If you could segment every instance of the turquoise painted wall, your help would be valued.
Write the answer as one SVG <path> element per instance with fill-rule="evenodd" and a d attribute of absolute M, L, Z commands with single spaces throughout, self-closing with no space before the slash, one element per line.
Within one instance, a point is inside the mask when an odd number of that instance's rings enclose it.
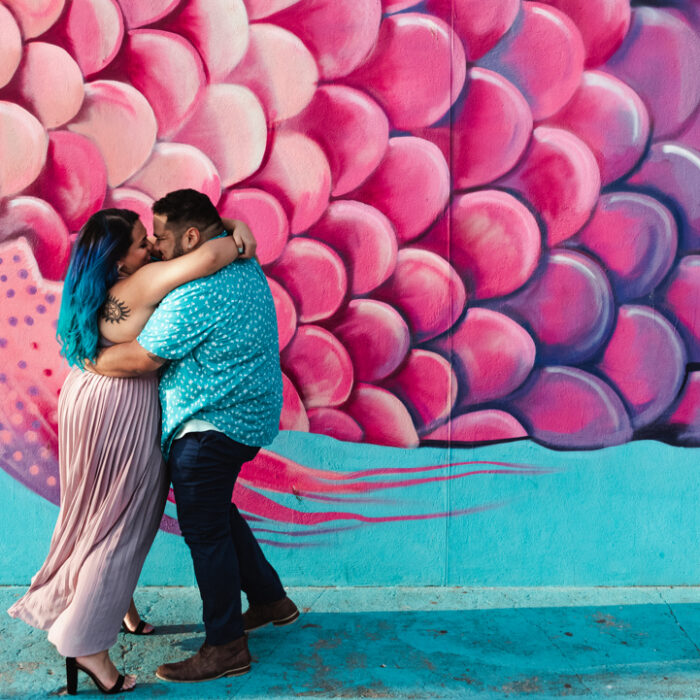
<path fill-rule="evenodd" d="M 469 449 L 452 450 L 427 448 L 415 451 L 340 443 L 324 437 L 284 432 L 272 446 L 276 452 L 307 465 L 331 470 L 336 462 L 347 468 L 416 467 L 474 460 L 491 460 L 533 465 L 552 470 L 536 474 L 484 474 L 413 486 L 375 492 L 372 502 L 342 505 L 366 516 L 395 512 L 403 515 L 452 510 L 452 517 L 373 524 L 339 520 L 332 525 L 351 528 L 299 538 L 306 546 L 289 546 L 293 538 L 278 538 L 285 546 L 263 545 L 287 585 L 463 585 L 486 586 L 646 585 L 690 585 L 700 583 L 700 510 L 697 506 L 700 482 L 696 451 L 648 441 L 588 452 L 556 452 L 526 441 Z M 45 558 L 57 508 L 5 474 L 0 473 L 0 561 L 12 563 L 0 569 L 0 584 L 26 584 Z M 180 536 L 160 532 L 144 569 L 141 585 L 194 585 L 190 556 Z M 319 511 L 318 504 L 291 496 L 300 511 Z M 456 516 L 455 511 L 492 506 L 482 511 Z M 465 469 L 455 466 L 447 471 L 453 475 Z M 314 531 L 313 527 L 297 527 L 297 531 Z"/>
<path fill-rule="evenodd" d="M 26 2 L 0 1 L 0 144 L 9 143 L 0 163 L 0 583 L 27 583 L 47 552 L 59 497 L 56 398 L 66 372 L 53 336 L 63 279 L 75 235 L 93 213 L 106 205 L 133 208 L 150 228 L 152 203 L 170 190 L 191 186 L 207 193 L 223 214 L 249 223 L 259 241 L 258 253 L 276 301 L 285 389 L 280 438 L 243 473 L 235 495 L 288 584 L 555 585 L 698 584 L 697 451 L 700 441 L 700 207 L 700 13 L 696 3 L 667 0 L 266 0 L 177 0 L 89 3 L 95 15 L 87 22 L 83 2 L 53 2 L 36 12 Z M 141 583 L 192 584 L 190 565 L 170 504 Z"/>

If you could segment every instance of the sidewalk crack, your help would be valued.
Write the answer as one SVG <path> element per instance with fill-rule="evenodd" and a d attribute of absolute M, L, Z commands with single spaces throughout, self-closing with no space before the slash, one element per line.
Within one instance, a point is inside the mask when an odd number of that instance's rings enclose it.
<path fill-rule="evenodd" d="M 325 587 L 320 587 L 314 592 L 316 593 L 313 599 L 309 601 L 303 606 L 299 605 L 299 610 L 301 614 L 311 613 L 316 612 L 313 607 L 332 589 L 336 589 L 339 587 L 329 586 L 323 586 Z M 292 595 L 295 593 L 292 591 Z"/>
<path fill-rule="evenodd" d="M 668 601 L 664 598 L 662 590 L 657 590 L 658 594 L 661 600 L 666 606 L 671 616 L 678 627 L 683 634 L 693 646 L 697 653 L 700 657 L 700 648 L 698 645 L 686 630 L 679 621 L 676 615 Z"/>

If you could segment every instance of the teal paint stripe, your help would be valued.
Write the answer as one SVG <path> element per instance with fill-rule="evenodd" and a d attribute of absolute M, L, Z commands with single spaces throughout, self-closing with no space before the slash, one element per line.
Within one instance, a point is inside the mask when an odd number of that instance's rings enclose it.
<path fill-rule="evenodd" d="M 397 467 L 407 468 L 472 460 L 490 460 L 532 464 L 554 470 L 543 475 L 487 474 L 457 480 L 378 492 L 378 498 L 392 503 L 350 504 L 368 514 L 394 513 L 400 515 L 493 506 L 480 512 L 443 519 L 366 524 L 343 520 L 331 524 L 339 530 L 301 537 L 293 534 L 313 531 L 308 527 L 267 522 L 253 524 L 273 532 L 259 533 L 259 538 L 287 546 L 266 546 L 266 551 L 288 585 L 475 585 L 479 586 L 608 585 L 691 585 L 700 582 L 700 558 L 696 553 L 700 538 L 700 511 L 697 507 L 700 484 L 697 451 L 653 442 L 637 442 L 593 452 L 556 452 L 526 441 L 465 449 L 432 448 L 411 450 L 341 443 L 322 436 L 282 433 L 272 447 L 280 454 L 303 465 L 335 472 Z M 4 517 L 0 523 L 0 560 L 12 563 L 0 572 L 0 584 L 26 584 L 44 559 L 58 509 L 0 471 L 0 500 Z M 159 532 L 140 582 L 145 585 L 193 585 L 190 556 L 181 538 Z M 310 512 L 321 508 L 318 502 L 284 496 L 285 502 Z"/>

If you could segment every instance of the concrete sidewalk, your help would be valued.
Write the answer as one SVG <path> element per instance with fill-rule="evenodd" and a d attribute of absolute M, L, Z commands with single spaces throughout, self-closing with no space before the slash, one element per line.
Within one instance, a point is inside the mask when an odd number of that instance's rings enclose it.
<path fill-rule="evenodd" d="M 135 596 L 144 617 L 159 627 L 156 636 L 140 638 L 121 634 L 111 654 L 119 667 L 140 676 L 136 694 L 128 697 L 201 698 L 425 698 L 510 697 L 547 698 L 565 696 L 597 698 L 700 698 L 700 588 L 473 589 L 461 588 L 299 588 L 288 592 L 305 612 L 295 624 L 284 628 L 267 627 L 252 633 L 249 642 L 255 665 L 248 675 L 199 684 L 168 684 L 157 679 L 153 672 L 160 663 L 180 659 L 196 651 L 202 640 L 201 607 L 197 591 L 189 588 L 141 588 Z M 65 691 L 62 660 L 42 632 L 0 614 L 0 698 L 45 698 Z M 0 587 L 0 605 L 4 611 L 25 589 Z M 99 697 L 85 676 L 81 676 L 80 697 Z"/>

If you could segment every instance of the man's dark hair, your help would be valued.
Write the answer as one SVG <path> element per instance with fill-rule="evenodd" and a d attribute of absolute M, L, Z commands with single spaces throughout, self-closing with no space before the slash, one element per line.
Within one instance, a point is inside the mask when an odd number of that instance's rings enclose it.
<path fill-rule="evenodd" d="M 181 189 L 169 193 L 154 203 L 152 209 L 154 214 L 167 217 L 167 221 L 170 227 L 180 233 L 190 226 L 195 226 L 202 232 L 215 227 L 223 229 L 223 224 L 218 212 L 208 196 L 193 189 Z"/>

